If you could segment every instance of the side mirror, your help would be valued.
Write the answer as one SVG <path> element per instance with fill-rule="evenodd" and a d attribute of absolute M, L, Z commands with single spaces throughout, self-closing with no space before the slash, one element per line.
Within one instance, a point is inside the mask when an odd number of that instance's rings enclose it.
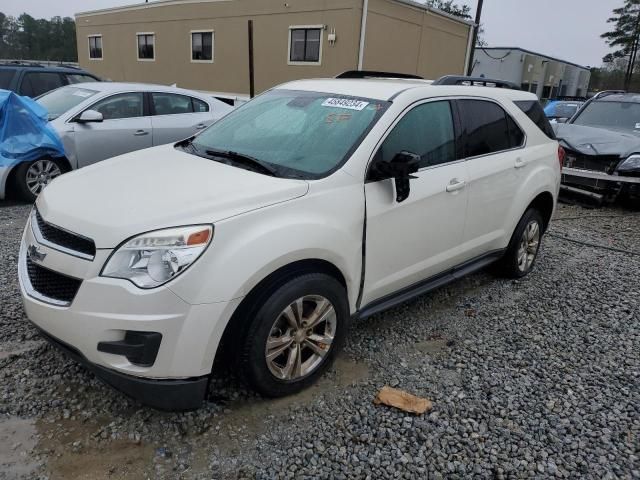
<path fill-rule="evenodd" d="M 418 171 L 421 160 L 420 156 L 414 153 L 406 151 L 402 151 L 394 156 L 390 162 L 377 162 L 376 167 L 378 174 L 384 178 L 395 178 L 396 200 L 399 204 L 408 198 L 410 193 L 410 179 L 417 178 L 411 175 Z"/>
<path fill-rule="evenodd" d="M 86 110 L 79 115 L 76 120 L 79 123 L 96 123 L 103 122 L 104 118 L 103 119 L 103 114 L 97 111 L 93 110 Z"/>

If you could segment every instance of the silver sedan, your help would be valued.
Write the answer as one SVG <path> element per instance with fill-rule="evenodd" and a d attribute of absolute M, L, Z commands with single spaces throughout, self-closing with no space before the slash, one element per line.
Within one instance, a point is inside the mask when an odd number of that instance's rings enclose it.
<path fill-rule="evenodd" d="M 33 200 L 52 179 L 67 171 L 79 168 L 125 153 L 177 141 L 188 137 L 200 131 L 231 111 L 234 107 L 207 94 L 178 88 L 147 84 L 108 82 L 97 82 L 69 85 L 40 96 L 37 101 L 48 110 L 50 125 L 58 132 L 64 146 L 65 158 L 44 158 L 18 164 L 12 169 L 0 169 L 0 199 L 4 198 L 8 187 L 14 189 L 17 195 L 27 200 Z"/>

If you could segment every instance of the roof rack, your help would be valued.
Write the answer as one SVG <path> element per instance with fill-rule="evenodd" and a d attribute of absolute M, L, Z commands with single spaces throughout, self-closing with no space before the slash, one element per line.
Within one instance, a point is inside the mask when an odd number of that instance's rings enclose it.
<path fill-rule="evenodd" d="M 16 60 L 10 60 L 8 61 L 0 61 L 0 66 L 15 66 L 32 67 L 43 68 L 43 65 L 39 64 L 40 63 L 27 62 Z"/>
<path fill-rule="evenodd" d="M 432 83 L 432 85 L 445 85 L 449 86 L 453 85 L 468 86 L 481 86 L 499 88 L 504 88 L 516 90 L 522 90 L 517 84 L 502 80 L 490 79 L 482 77 L 459 76 L 453 75 L 447 75 L 442 77 L 441 77 Z"/>
<path fill-rule="evenodd" d="M 340 79 L 354 79 L 377 78 L 400 79 L 415 79 L 424 80 L 424 78 L 417 75 L 410 74 L 389 72 L 373 71 L 355 70 L 350 71 L 346 71 L 336 76 L 335 78 Z"/>

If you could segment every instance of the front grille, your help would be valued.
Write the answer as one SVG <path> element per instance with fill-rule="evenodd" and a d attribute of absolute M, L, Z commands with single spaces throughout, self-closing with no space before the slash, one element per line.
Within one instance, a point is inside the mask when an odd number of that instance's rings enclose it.
<path fill-rule="evenodd" d="M 94 257 L 96 252 L 95 243 L 91 240 L 86 238 L 62 229 L 43 220 L 37 209 L 34 216 L 40 233 L 45 240 L 51 243 L 72 251 L 78 252 L 89 256 Z"/>
<path fill-rule="evenodd" d="M 76 295 L 82 282 L 80 279 L 73 278 L 53 271 L 33 263 L 30 258 L 26 258 L 26 264 L 29 281 L 33 290 L 44 297 L 67 304 L 72 302 Z"/>
<path fill-rule="evenodd" d="M 604 172 L 611 175 L 620 161 L 620 157 L 613 155 L 586 155 L 572 151 L 567 151 L 564 166 L 570 168 L 593 171 Z"/>

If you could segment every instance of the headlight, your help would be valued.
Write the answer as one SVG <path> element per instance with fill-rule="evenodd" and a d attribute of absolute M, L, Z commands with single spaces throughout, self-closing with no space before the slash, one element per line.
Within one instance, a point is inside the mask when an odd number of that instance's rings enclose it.
<path fill-rule="evenodd" d="M 129 280 L 139 287 L 147 289 L 157 287 L 171 280 L 179 275 L 199 258 L 211 241 L 213 234 L 213 227 L 209 225 L 194 226 L 166 229 L 142 234 L 127 241 L 122 245 L 111 255 L 102 271 L 101 276 Z"/>
<path fill-rule="evenodd" d="M 640 169 L 640 154 L 635 154 L 630 156 L 619 165 L 617 169 L 619 171 L 624 171 L 635 170 Z"/>

